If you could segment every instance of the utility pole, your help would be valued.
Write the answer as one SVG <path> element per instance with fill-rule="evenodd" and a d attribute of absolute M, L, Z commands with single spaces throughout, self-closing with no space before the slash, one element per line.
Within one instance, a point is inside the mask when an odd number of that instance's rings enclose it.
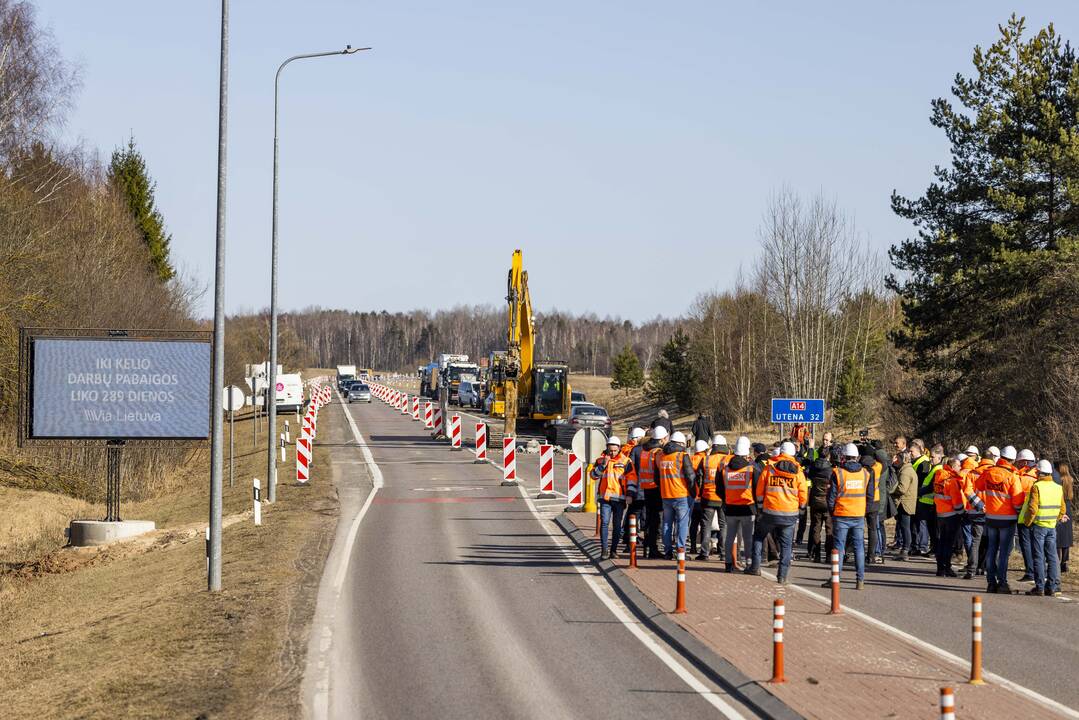
<path fill-rule="evenodd" d="M 219 126 L 215 273 L 213 345 L 213 400 L 211 453 L 209 528 L 208 589 L 212 592 L 221 591 L 222 478 L 223 470 L 223 406 L 221 389 L 224 385 L 224 313 L 226 190 L 227 144 L 228 48 L 228 0 L 222 0 L 219 90 Z"/>

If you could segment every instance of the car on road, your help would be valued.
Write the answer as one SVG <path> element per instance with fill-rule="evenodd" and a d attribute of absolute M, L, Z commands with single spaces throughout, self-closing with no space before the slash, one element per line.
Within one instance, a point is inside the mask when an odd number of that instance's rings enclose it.
<path fill-rule="evenodd" d="M 482 406 L 485 389 L 485 383 L 477 380 L 468 380 L 462 379 L 458 389 L 457 400 L 459 405 L 463 407 L 471 407 L 478 408 Z"/>
<path fill-rule="evenodd" d="M 550 421 L 545 428 L 545 436 L 549 443 L 568 447 L 574 434 L 581 428 L 594 428 L 602 431 L 609 436 L 612 429 L 612 419 L 604 408 L 587 402 L 578 402 L 572 404 L 569 418 L 561 418 Z"/>
<path fill-rule="evenodd" d="M 571 402 L 587 402 L 587 398 L 584 392 L 577 391 L 571 391 Z"/>
<path fill-rule="evenodd" d="M 350 404 L 354 402 L 366 402 L 370 404 L 372 401 L 371 391 L 368 385 L 361 383 L 353 383 L 348 390 L 347 399 Z"/>

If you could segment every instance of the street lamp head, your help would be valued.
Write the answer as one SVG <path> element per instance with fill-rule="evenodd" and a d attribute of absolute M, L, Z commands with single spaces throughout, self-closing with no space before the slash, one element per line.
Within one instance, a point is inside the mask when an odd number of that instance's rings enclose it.
<path fill-rule="evenodd" d="M 350 45 L 346 45 L 346 48 L 342 52 L 342 54 L 353 54 L 360 51 L 366 50 L 370 50 L 372 48 L 368 47 L 354 48 Z"/>

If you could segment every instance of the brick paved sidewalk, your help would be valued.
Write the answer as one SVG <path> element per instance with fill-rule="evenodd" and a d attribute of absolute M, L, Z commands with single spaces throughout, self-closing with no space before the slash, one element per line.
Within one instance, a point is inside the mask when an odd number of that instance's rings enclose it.
<path fill-rule="evenodd" d="M 937 718 L 940 687 L 949 685 L 956 690 L 956 718 L 1057 718 L 1053 711 L 1006 688 L 990 684 L 979 686 L 968 685 L 969 665 L 958 666 L 917 645 L 851 615 L 828 616 L 828 606 L 791 587 L 784 588 L 766 578 L 724 573 L 722 562 L 687 562 L 687 614 L 670 616 L 675 621 L 806 718 Z M 657 607 L 669 613 L 675 606 L 675 562 L 640 559 L 637 571 L 628 569 L 625 557 L 615 562 Z M 772 607 L 775 598 L 785 599 L 785 684 L 767 684 L 772 674 Z M 591 538 L 595 527 L 595 515 L 570 512 L 573 521 Z"/>

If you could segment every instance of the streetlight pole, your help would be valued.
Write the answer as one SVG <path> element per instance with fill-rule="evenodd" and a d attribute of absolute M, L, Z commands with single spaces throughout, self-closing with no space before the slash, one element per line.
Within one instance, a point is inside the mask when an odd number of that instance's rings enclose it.
<path fill-rule="evenodd" d="M 279 67 L 275 76 L 274 105 L 273 176 L 272 207 L 271 291 L 270 310 L 270 356 L 269 360 L 267 409 L 268 429 L 267 470 L 267 500 L 270 504 L 276 501 L 276 402 L 278 331 L 277 288 L 278 262 L 278 220 L 279 154 L 278 125 L 279 83 L 282 70 L 290 63 L 297 60 L 340 55 L 351 55 L 370 47 L 353 48 L 348 44 L 344 50 L 296 55 L 285 60 Z"/>
<path fill-rule="evenodd" d="M 209 521 L 208 530 L 207 574 L 208 590 L 214 593 L 221 590 L 222 482 L 223 466 L 223 406 L 222 389 L 224 385 L 224 321 L 225 317 L 224 298 L 226 201 L 228 62 L 228 0 L 222 0 L 219 88 L 219 126 L 214 304 L 212 394 L 213 411 L 212 418 Z"/>

